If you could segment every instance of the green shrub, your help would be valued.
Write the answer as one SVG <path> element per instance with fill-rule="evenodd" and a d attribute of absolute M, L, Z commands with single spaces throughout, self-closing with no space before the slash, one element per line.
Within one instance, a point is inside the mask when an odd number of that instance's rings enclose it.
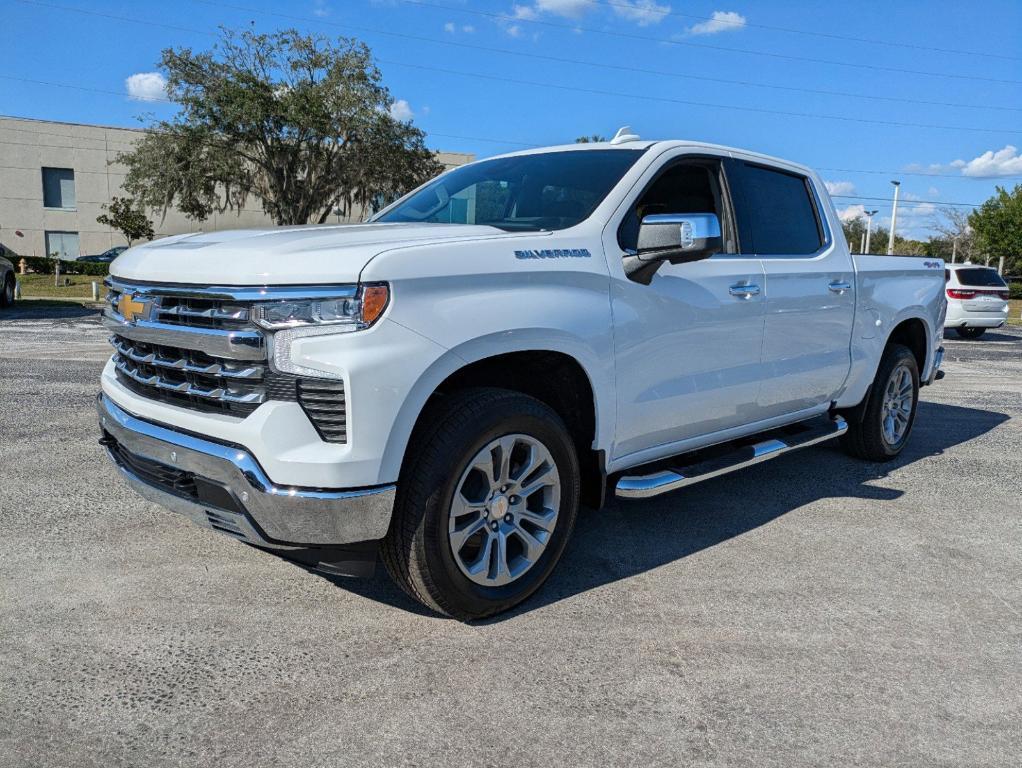
<path fill-rule="evenodd" d="M 61 260 L 61 274 L 75 274 L 105 277 L 109 271 L 109 264 L 105 264 L 84 262 Z M 41 257 L 25 256 L 26 265 L 31 271 L 41 274 L 54 274 L 55 268 L 55 263 L 53 259 Z"/>
<path fill-rule="evenodd" d="M 1011 299 L 1022 299 L 1022 280 L 1009 280 L 1009 294 Z"/>

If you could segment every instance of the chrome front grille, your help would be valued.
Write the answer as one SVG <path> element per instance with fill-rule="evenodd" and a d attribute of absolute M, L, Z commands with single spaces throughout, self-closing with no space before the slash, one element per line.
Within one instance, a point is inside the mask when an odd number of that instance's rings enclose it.
<path fill-rule="evenodd" d="M 345 391 L 342 381 L 305 378 L 275 372 L 269 367 L 267 336 L 250 318 L 253 302 L 271 300 L 287 294 L 288 289 L 195 287 L 158 284 L 138 284 L 108 278 L 107 306 L 102 320 L 110 332 L 117 378 L 124 386 L 139 395 L 189 409 L 223 413 L 243 418 L 269 400 L 298 402 L 324 441 L 342 443 L 347 440 Z"/>
<path fill-rule="evenodd" d="M 132 341 L 115 335 L 110 340 L 116 351 L 114 360 L 119 376 L 141 386 L 155 389 L 177 404 L 190 405 L 201 410 L 218 410 L 247 414 L 267 399 L 264 381 L 268 372 L 266 366 L 247 362 L 240 365 L 230 361 L 213 358 L 200 352 L 165 347 Z"/>

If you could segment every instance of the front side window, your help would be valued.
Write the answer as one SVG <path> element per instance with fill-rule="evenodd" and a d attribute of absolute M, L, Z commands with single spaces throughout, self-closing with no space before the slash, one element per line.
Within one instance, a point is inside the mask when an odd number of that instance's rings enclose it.
<path fill-rule="evenodd" d="M 76 208 L 76 202 L 74 170 L 66 168 L 53 168 L 43 167 L 42 172 L 42 177 L 44 208 L 55 208 L 72 209 Z"/>
<path fill-rule="evenodd" d="M 645 189 L 628 212 L 618 230 L 618 243 L 625 252 L 632 252 L 636 249 L 641 221 L 646 216 L 660 214 L 711 213 L 718 216 L 725 239 L 725 252 L 734 252 L 735 244 L 725 214 L 719 174 L 721 170 L 717 161 L 686 160 L 669 166 Z"/>
<path fill-rule="evenodd" d="M 428 184 L 402 203 L 373 219 L 382 222 L 420 222 L 488 225 L 509 231 L 557 230 L 573 226 L 588 218 L 641 154 L 643 150 L 584 150 L 540 153 L 493 159 L 458 168 Z"/>
<path fill-rule="evenodd" d="M 746 243 L 743 235 L 743 252 L 751 247 L 757 255 L 810 255 L 816 253 L 823 245 L 822 229 L 812 197 L 808 180 L 803 176 L 748 163 L 741 163 L 741 193 L 735 203 L 740 224 L 748 231 L 751 243 Z"/>

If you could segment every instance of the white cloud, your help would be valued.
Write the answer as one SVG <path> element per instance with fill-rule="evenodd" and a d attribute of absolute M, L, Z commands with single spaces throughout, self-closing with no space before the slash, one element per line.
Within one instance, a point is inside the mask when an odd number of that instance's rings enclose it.
<path fill-rule="evenodd" d="M 1002 149 L 995 151 L 988 151 L 969 161 L 957 160 L 951 163 L 952 167 L 958 168 L 964 176 L 976 178 L 991 178 L 1016 175 L 1022 175 L 1022 156 L 1014 145 L 1007 145 Z"/>
<path fill-rule="evenodd" d="M 690 35 L 709 35 L 723 32 L 739 30 L 745 26 L 747 22 L 746 18 L 740 14 L 732 11 L 713 11 L 711 19 L 694 25 L 687 30 Z"/>
<path fill-rule="evenodd" d="M 939 189 L 932 186 L 927 189 L 927 196 L 932 198 L 935 197 L 939 197 L 940 193 Z"/>
<path fill-rule="evenodd" d="M 508 35 L 514 38 L 520 37 L 522 33 L 521 27 L 516 24 L 508 27 L 505 30 Z"/>
<path fill-rule="evenodd" d="M 466 24 L 462 26 L 462 32 L 467 34 L 471 34 L 475 32 L 475 26 Z"/>
<path fill-rule="evenodd" d="M 667 5 L 659 5 L 653 0 L 617 0 L 616 4 L 612 6 L 614 13 L 623 18 L 634 22 L 640 26 L 646 26 L 661 22 L 672 9 Z"/>
<path fill-rule="evenodd" d="M 591 0 L 536 0 L 535 5 L 535 10 L 571 18 L 577 18 L 592 8 L 594 4 Z"/>
<path fill-rule="evenodd" d="M 133 74 L 124 81 L 129 98 L 142 101 L 164 100 L 167 96 L 167 82 L 162 74 L 154 72 Z"/>
<path fill-rule="evenodd" d="M 313 5 L 313 14 L 318 17 L 322 18 L 330 15 L 331 9 L 325 0 L 314 0 Z"/>
<path fill-rule="evenodd" d="M 512 15 L 515 19 L 528 20 L 535 19 L 538 15 L 536 9 L 530 6 L 517 4 L 513 6 Z"/>
<path fill-rule="evenodd" d="M 452 22 L 449 21 L 444 24 L 444 31 L 452 34 L 456 32 L 456 25 Z"/>
<path fill-rule="evenodd" d="M 825 181 L 825 185 L 829 194 L 832 195 L 850 195 L 855 193 L 855 186 L 853 182 L 847 181 Z"/>
<path fill-rule="evenodd" d="M 391 104 L 389 108 L 389 113 L 392 118 L 401 122 L 406 122 L 411 120 L 415 116 L 407 100 L 402 99 L 398 99 Z"/>
<path fill-rule="evenodd" d="M 848 222 L 864 216 L 865 208 L 862 204 L 857 204 L 838 209 L 838 216 L 842 222 Z"/>

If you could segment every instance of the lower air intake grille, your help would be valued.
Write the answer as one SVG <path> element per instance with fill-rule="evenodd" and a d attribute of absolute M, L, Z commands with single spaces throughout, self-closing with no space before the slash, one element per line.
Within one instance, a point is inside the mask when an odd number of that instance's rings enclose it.
<path fill-rule="evenodd" d="M 343 382 L 301 378 L 297 382 L 297 400 L 323 440 L 327 442 L 338 443 L 346 443 L 346 411 L 345 392 Z"/>

